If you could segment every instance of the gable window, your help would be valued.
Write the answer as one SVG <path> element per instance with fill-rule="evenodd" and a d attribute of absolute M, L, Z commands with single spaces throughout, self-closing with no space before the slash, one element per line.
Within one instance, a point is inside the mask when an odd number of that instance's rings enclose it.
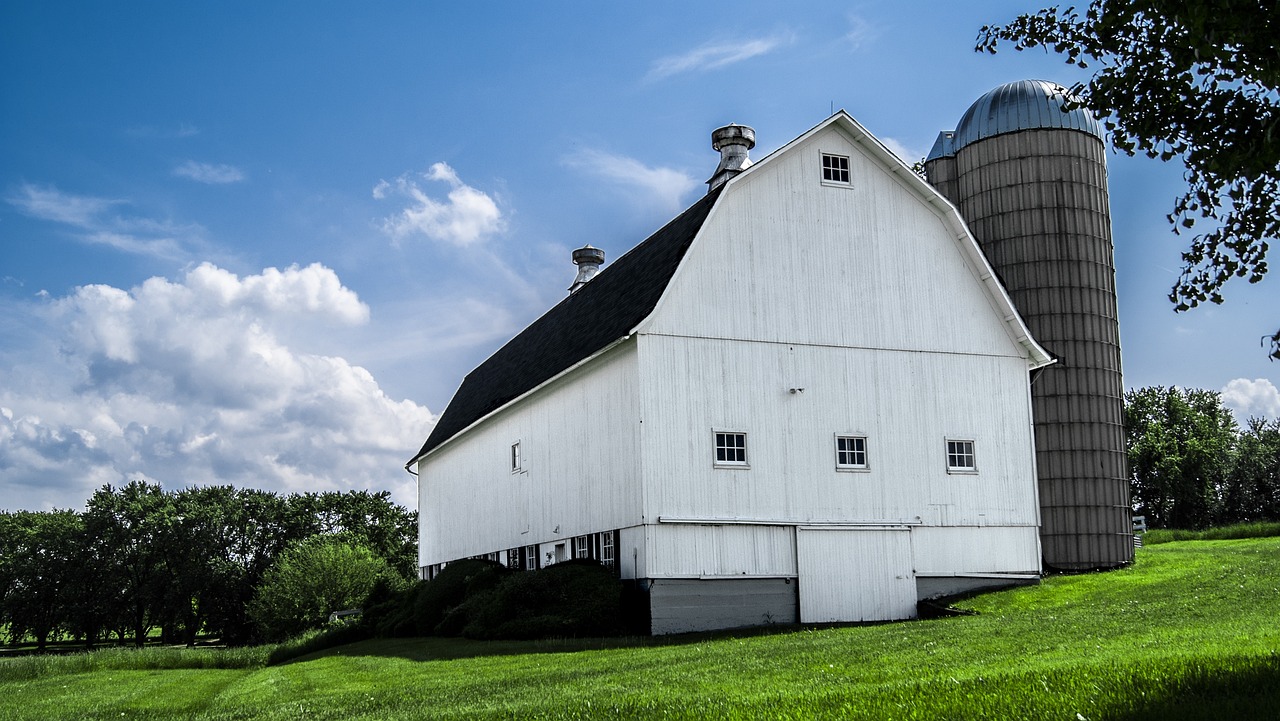
<path fill-rule="evenodd" d="M 521 443 L 518 440 L 516 443 L 512 444 L 511 449 L 510 462 L 511 460 L 511 472 L 516 473 L 522 471 Z"/>
<path fill-rule="evenodd" d="M 864 470 L 868 469 L 866 437 L 862 436 L 836 436 L 836 468 L 840 470 Z"/>
<path fill-rule="evenodd" d="M 948 472 L 957 473 L 973 473 L 977 471 L 976 464 L 975 445 L 973 440 L 955 440 L 947 439 L 947 464 Z"/>
<path fill-rule="evenodd" d="M 746 444 L 746 434 L 738 432 L 716 432 L 715 433 L 715 466 L 730 466 L 747 467 Z"/>
<path fill-rule="evenodd" d="M 823 178 L 823 182 L 846 184 L 850 184 L 849 157 L 845 156 L 823 153 L 821 157 Z"/>

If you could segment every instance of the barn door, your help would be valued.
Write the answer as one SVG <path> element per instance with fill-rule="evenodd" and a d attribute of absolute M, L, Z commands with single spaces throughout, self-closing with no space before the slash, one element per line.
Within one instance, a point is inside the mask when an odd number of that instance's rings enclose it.
<path fill-rule="evenodd" d="M 797 548 L 800 618 L 802 623 L 848 622 L 894 620 L 915 617 L 917 599 L 908 529 L 863 529 L 803 527 L 797 529 Z"/>

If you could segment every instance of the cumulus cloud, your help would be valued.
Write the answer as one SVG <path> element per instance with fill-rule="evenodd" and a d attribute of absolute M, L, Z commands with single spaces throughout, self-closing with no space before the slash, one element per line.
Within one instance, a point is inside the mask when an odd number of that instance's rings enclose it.
<path fill-rule="evenodd" d="M 373 189 L 373 198 L 381 200 L 396 197 L 409 200 L 408 205 L 398 212 L 384 219 L 382 229 L 396 241 L 419 234 L 429 238 L 462 246 L 470 245 L 505 230 L 506 222 L 495 201 L 487 194 L 462 182 L 454 169 L 444 162 L 437 162 L 425 173 L 403 175 L 391 182 L 382 179 Z M 445 200 L 433 199 L 423 188 L 419 180 L 446 183 L 450 188 Z"/>
<path fill-rule="evenodd" d="M 1251 380 L 1243 378 L 1237 378 L 1228 382 L 1221 392 L 1224 405 L 1233 411 L 1238 421 L 1243 423 L 1250 417 L 1260 417 L 1272 419 L 1280 418 L 1280 390 L 1269 380 L 1260 378 Z"/>
<path fill-rule="evenodd" d="M 208 184 L 227 184 L 239 182 L 245 180 L 245 175 L 240 169 L 230 165 L 201 163 L 189 160 L 174 168 L 173 172 L 175 176 L 188 178 L 197 182 Z"/>
<path fill-rule="evenodd" d="M 80 242 L 109 246 L 125 252 L 171 260 L 181 259 L 185 254 L 185 241 L 199 236 L 204 230 L 197 225 L 184 225 L 129 214 L 125 211 L 129 205 L 127 201 L 67 193 L 51 186 L 42 186 L 26 183 L 5 200 L 28 216 L 65 225 L 71 228 Z"/>
<path fill-rule="evenodd" d="M 677 74 L 715 70 L 768 53 L 789 42 L 790 38 L 784 34 L 769 37 L 710 43 L 680 54 L 666 56 L 654 61 L 647 76 L 647 80 L 660 80 Z"/>
<path fill-rule="evenodd" d="M 360 488 L 392 490 L 398 502 L 413 504 L 413 483 L 401 468 L 435 422 L 427 408 L 387 397 L 371 374 L 341 357 L 314 352 L 333 328 L 367 323 L 369 308 L 329 268 L 319 265 L 273 269 L 242 277 L 206 263 L 176 282 L 156 277 L 128 290 L 102 285 L 84 286 L 40 306 L 48 343 L 59 351 L 15 368 L 15 382 L 0 389 L 0 485 L 6 488 L 6 506 L 33 508 L 79 506 L 98 486 L 141 478 L 157 480 L 172 488 L 192 484 L 227 483 L 285 492 Z"/>
<path fill-rule="evenodd" d="M 698 181 L 687 173 L 664 167 L 650 167 L 633 158 L 592 149 L 585 149 L 565 157 L 563 162 L 570 167 L 582 170 L 610 183 L 636 192 L 658 203 L 664 211 L 673 212 L 683 208 L 683 199 L 691 190 L 699 185 Z"/>

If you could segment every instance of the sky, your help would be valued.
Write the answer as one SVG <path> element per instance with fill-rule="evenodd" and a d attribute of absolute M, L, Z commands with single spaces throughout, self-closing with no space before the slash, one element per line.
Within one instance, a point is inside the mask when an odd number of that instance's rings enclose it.
<path fill-rule="evenodd" d="M 229 484 L 279 492 L 385 490 L 406 507 L 415 505 L 415 480 L 404 469 L 466 373 L 562 297 L 575 274 L 569 252 L 588 243 L 615 259 L 698 198 L 718 160 L 709 133 L 732 121 L 756 128 L 758 160 L 843 108 L 908 162 L 919 160 L 977 97 L 1004 82 L 1037 77 L 1070 85 L 1083 73 L 1040 51 L 977 54 L 972 50 L 979 28 L 1038 8 L 1036 2 L 690 2 L 610 3 L 60 2 L 0 3 L 0 510 L 81 508 L 95 489 L 141 479 L 173 490 L 190 485 Z M 1109 161 L 1125 387 L 1168 385 L 1218 390 L 1238 418 L 1280 416 L 1280 363 L 1269 363 L 1260 339 L 1280 326 L 1280 278 L 1228 284 L 1225 304 L 1175 314 L 1167 297 L 1188 239 L 1173 234 L 1165 218 L 1182 187 L 1182 166 L 1111 154 Z"/>

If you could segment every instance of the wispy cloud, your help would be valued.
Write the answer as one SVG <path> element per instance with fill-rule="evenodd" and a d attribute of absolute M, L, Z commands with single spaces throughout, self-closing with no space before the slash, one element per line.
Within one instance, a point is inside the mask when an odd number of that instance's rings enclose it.
<path fill-rule="evenodd" d="M 77 231 L 74 236 L 85 243 L 109 246 L 125 252 L 173 260 L 185 257 L 185 240 L 197 237 L 203 230 L 196 224 L 187 225 L 126 214 L 122 210 L 130 205 L 128 201 L 67 193 L 52 186 L 40 186 L 28 183 L 22 185 L 5 200 L 28 216 L 65 225 Z"/>
<path fill-rule="evenodd" d="M 185 177 L 198 182 L 209 184 L 227 184 L 239 182 L 245 180 L 245 175 L 240 169 L 230 165 L 201 163 L 189 160 L 173 169 L 173 175 L 180 177 Z"/>
<path fill-rule="evenodd" d="M 842 39 L 849 48 L 855 51 L 862 49 L 877 38 L 878 31 L 869 21 L 857 15 L 851 14 L 847 16 L 849 27 Z"/>
<path fill-rule="evenodd" d="M 409 204 L 398 212 L 384 219 L 383 230 L 397 242 L 407 237 L 420 234 L 429 238 L 461 246 L 466 246 L 502 232 L 506 227 L 506 221 L 496 203 L 489 195 L 462 182 L 454 169 L 444 162 L 437 162 L 425 173 L 403 175 L 391 182 L 382 179 L 373 189 L 373 197 L 380 200 L 395 196 L 409 199 Z M 451 188 L 444 201 L 431 198 L 419 183 L 419 179 L 448 184 Z"/>
<path fill-rule="evenodd" d="M 768 53 L 790 42 L 792 37 L 788 34 L 781 34 L 768 37 L 709 43 L 681 54 L 666 56 L 655 61 L 646 77 L 649 80 L 659 80 L 679 74 L 691 72 L 702 72 L 718 69 Z"/>
<path fill-rule="evenodd" d="M 584 171 L 610 183 L 637 192 L 641 197 L 657 202 L 666 212 L 677 211 L 683 207 L 683 199 L 699 182 L 687 173 L 666 167 L 650 167 L 633 158 L 594 149 L 584 149 L 565 157 L 563 163 L 572 168 Z"/>
<path fill-rule="evenodd" d="M 199 128 L 188 123 L 183 123 L 176 126 L 166 127 L 145 125 L 129 127 L 125 132 L 129 135 L 140 138 L 171 139 L 178 139 L 192 137 L 200 134 Z"/>

